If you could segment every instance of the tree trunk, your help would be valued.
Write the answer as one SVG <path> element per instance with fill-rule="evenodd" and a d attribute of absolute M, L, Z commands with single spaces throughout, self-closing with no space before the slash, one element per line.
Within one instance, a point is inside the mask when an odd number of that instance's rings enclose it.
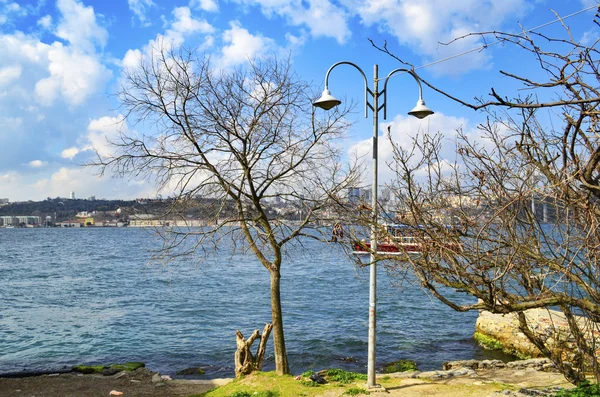
<path fill-rule="evenodd" d="M 279 270 L 270 270 L 271 296 L 272 319 L 273 325 L 273 338 L 276 369 L 277 374 L 282 375 L 291 373 L 289 367 L 285 345 L 283 326 L 283 319 L 281 307 L 280 288 L 280 275 Z"/>
<path fill-rule="evenodd" d="M 237 349 L 234 356 L 235 364 L 235 376 L 238 377 L 249 374 L 256 370 L 260 371 L 262 368 L 267 342 L 273 327 L 271 323 L 267 323 L 264 328 L 262 336 L 257 329 L 253 333 L 246 341 L 243 335 L 239 329 L 236 333 L 236 339 Z M 252 355 L 250 348 L 252 344 L 260 335 L 260 342 L 257 351 L 256 356 Z"/>

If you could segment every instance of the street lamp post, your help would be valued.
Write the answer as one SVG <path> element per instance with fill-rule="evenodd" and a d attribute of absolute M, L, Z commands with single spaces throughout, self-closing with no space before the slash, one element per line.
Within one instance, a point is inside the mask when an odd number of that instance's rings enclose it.
<path fill-rule="evenodd" d="M 373 111 L 373 133 L 372 164 L 372 204 L 370 239 L 370 264 L 369 305 L 368 365 L 368 373 L 367 388 L 377 388 L 375 377 L 376 343 L 376 293 L 377 279 L 376 264 L 377 242 L 377 225 L 378 215 L 377 204 L 378 196 L 377 192 L 378 178 L 378 112 L 383 109 L 385 120 L 387 115 L 387 83 L 390 77 L 396 73 L 403 72 L 410 74 L 418 84 L 419 92 L 419 99 L 415 107 L 408 114 L 421 119 L 435 113 L 425 106 L 422 96 L 422 88 L 420 80 L 416 73 L 411 70 L 402 68 L 396 69 L 389 73 L 384 80 L 384 88 L 382 92 L 378 92 L 378 64 L 374 65 L 373 91 L 368 88 L 367 78 L 362 69 L 352 62 L 342 61 L 336 63 L 330 67 L 325 76 L 325 87 L 321 97 L 312 105 L 328 111 L 342 102 L 332 96 L 328 87 L 328 81 L 331 71 L 339 65 L 346 64 L 354 67 L 363 75 L 365 86 L 365 117 L 368 117 L 368 110 Z M 383 94 L 383 104 L 379 106 L 379 98 Z M 372 99 L 372 104 L 368 102 L 370 95 Z"/>

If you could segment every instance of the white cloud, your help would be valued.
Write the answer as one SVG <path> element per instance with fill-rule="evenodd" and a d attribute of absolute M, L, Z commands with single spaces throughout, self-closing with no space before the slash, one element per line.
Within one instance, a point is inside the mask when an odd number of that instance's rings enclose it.
<path fill-rule="evenodd" d="M 353 8 L 344 9 L 327 0 L 309 0 L 305 1 L 299 0 L 237 0 L 240 4 L 259 6 L 264 15 L 271 17 L 274 15 L 278 15 L 287 19 L 288 23 L 294 26 L 303 26 L 307 27 L 313 37 L 328 37 L 336 39 L 338 43 L 342 44 L 348 40 L 351 34 L 347 21 L 351 14 Z"/>
<path fill-rule="evenodd" d="M 61 152 L 61 157 L 67 159 L 72 159 L 81 151 L 76 147 L 72 147 L 66 149 Z"/>
<path fill-rule="evenodd" d="M 11 65 L 13 66 L 0 67 L 0 87 L 11 84 L 16 79 L 20 78 L 22 71 L 21 65 Z"/>
<path fill-rule="evenodd" d="M 47 106 L 51 106 L 60 94 L 70 106 L 80 105 L 92 94 L 98 91 L 111 76 L 111 72 L 102 65 L 96 57 L 72 50 L 58 42 L 54 42 L 47 51 L 47 58 L 49 62 L 48 69 L 50 76 L 39 80 L 35 86 L 35 93 L 41 103 Z"/>
<path fill-rule="evenodd" d="M 580 38 L 580 44 L 586 46 L 591 46 L 592 44 L 600 39 L 600 35 L 598 31 L 596 29 L 592 29 L 583 33 L 581 40 Z"/>
<path fill-rule="evenodd" d="M 51 27 L 52 23 L 52 17 L 49 15 L 47 15 L 41 18 L 37 21 L 37 25 L 38 25 L 46 29 L 48 29 Z"/>
<path fill-rule="evenodd" d="M 55 31 L 56 36 L 68 41 L 75 49 L 89 53 L 93 53 L 96 45 L 103 47 L 108 39 L 108 32 L 97 24 L 94 9 L 90 6 L 85 6 L 81 3 L 75 0 L 57 0 L 57 6 L 62 15 L 62 17 Z"/>
<path fill-rule="evenodd" d="M 198 7 L 203 10 L 209 12 L 214 12 L 218 10 L 218 5 L 216 1 L 214 0 L 192 0 L 189 4 L 193 7 Z"/>
<path fill-rule="evenodd" d="M 128 0 L 128 4 L 130 9 L 137 17 L 143 26 L 149 26 L 152 24 L 148 20 L 146 16 L 147 10 L 151 7 L 155 5 L 152 0 Z"/>
<path fill-rule="evenodd" d="M 419 134 L 427 133 L 434 134 L 438 132 L 443 133 L 444 141 L 443 150 L 441 154 L 444 161 L 448 163 L 453 163 L 456 157 L 456 132 L 459 128 L 468 129 L 468 119 L 449 116 L 440 113 L 436 113 L 422 120 L 409 116 L 397 115 L 393 121 L 380 124 L 378 152 L 379 176 L 381 184 L 389 182 L 393 177 L 393 171 L 388 164 L 393 164 L 393 153 L 392 146 L 387 137 L 388 126 L 389 126 L 393 143 L 409 151 L 413 148 L 413 139 Z M 358 156 L 365 159 L 371 159 L 372 139 L 356 142 L 349 150 L 351 157 Z M 365 164 L 370 167 L 371 163 Z M 367 175 L 371 175 L 370 171 Z"/>
<path fill-rule="evenodd" d="M 343 0 L 348 9 L 355 9 L 366 26 L 378 26 L 381 31 L 393 35 L 400 44 L 409 46 L 412 50 L 424 57 L 425 62 L 436 60 L 467 51 L 482 45 L 483 41 L 476 36 L 465 38 L 448 45 L 441 45 L 468 33 L 501 29 L 506 21 L 515 21 L 531 8 L 531 4 L 525 0 L 507 0 L 503 1 L 485 0 L 463 0 L 459 1 L 433 0 L 373 0 L 366 2 L 355 0 Z M 446 62 L 432 69 L 439 74 L 453 75 L 465 73 L 472 70 L 490 67 L 491 57 L 484 51 L 477 51 L 458 59 Z M 515 22 L 514 28 L 519 29 Z"/>
<path fill-rule="evenodd" d="M 103 198 L 114 199 L 119 199 L 135 197 L 155 197 L 155 189 L 151 184 L 133 181 L 99 176 L 96 169 L 79 167 L 62 167 L 52 173 L 40 168 L 35 174 L 13 171 L 0 173 L 0 183 L 5 193 L 3 197 L 8 197 L 11 201 L 32 200 L 42 200 L 48 197 L 67 197 L 71 191 L 76 192 L 78 197 L 88 197 L 92 195 Z M 40 179 L 39 173 L 43 174 Z"/>
<path fill-rule="evenodd" d="M 17 12 L 21 9 L 20 4 L 12 2 L 14 3 L 9 3 L 6 7 L 6 9 L 10 12 Z"/>
<path fill-rule="evenodd" d="M 197 46 L 198 50 L 208 47 L 212 44 L 213 40 L 211 35 L 216 29 L 205 20 L 195 18 L 188 7 L 175 7 L 172 12 L 174 20 L 168 23 L 168 27 L 163 34 L 159 34 L 141 49 L 131 49 L 127 51 L 121 63 L 124 68 L 136 68 L 140 65 L 140 61 L 147 55 L 154 53 L 161 50 L 168 50 L 171 48 L 177 48 L 183 45 L 186 39 L 195 35 L 204 34 L 204 46 Z"/>
<path fill-rule="evenodd" d="M 274 48 L 274 43 L 272 39 L 253 35 L 247 30 L 242 27 L 239 22 L 235 21 L 230 23 L 231 28 L 223 33 L 223 39 L 224 45 L 222 49 L 221 56 L 216 65 L 221 68 L 225 68 L 246 62 L 255 56 L 268 52 L 270 48 Z"/>
<path fill-rule="evenodd" d="M 214 31 L 214 29 L 209 23 L 204 20 L 195 19 L 191 15 L 191 10 L 187 7 L 178 7 L 173 10 L 173 14 L 176 19 L 172 24 L 171 30 L 179 33 L 183 35 L 188 35 L 193 34 L 198 32 L 203 33 L 210 33 Z"/>
<path fill-rule="evenodd" d="M 91 120 L 87 128 L 88 132 L 87 137 L 88 144 L 82 149 L 87 150 L 92 149 L 98 152 L 102 156 L 108 156 L 114 153 L 115 148 L 110 143 L 110 141 L 115 141 L 120 135 L 120 131 L 127 133 L 128 129 L 123 116 L 120 115 L 115 117 L 105 116 L 98 119 Z"/>
<path fill-rule="evenodd" d="M 29 167 L 34 168 L 40 168 L 45 166 L 48 163 L 40 160 L 33 160 L 28 163 Z"/>
<path fill-rule="evenodd" d="M 22 17 L 27 15 L 27 10 L 23 7 L 21 7 L 17 2 L 0 1 L 0 25 L 6 24 L 14 19 L 14 17 Z"/>
<path fill-rule="evenodd" d="M 138 67 L 142 58 L 142 53 L 141 51 L 137 49 L 133 50 L 129 49 L 126 53 L 122 61 L 122 64 L 125 69 L 133 69 Z"/>
<path fill-rule="evenodd" d="M 8 187 L 12 185 L 18 188 L 18 194 L 25 199 L 37 198 L 38 200 L 47 197 L 67 197 L 70 192 L 76 192 L 78 197 L 88 197 L 95 194 L 98 197 L 115 199 L 126 197 L 153 197 L 152 188 L 145 184 L 97 176 L 97 170 L 79 167 L 75 168 L 62 167 L 57 171 L 45 178 L 26 184 L 15 182 L 15 176 L 12 177 L 11 182 Z M 18 195 L 16 199 L 20 199 Z"/>

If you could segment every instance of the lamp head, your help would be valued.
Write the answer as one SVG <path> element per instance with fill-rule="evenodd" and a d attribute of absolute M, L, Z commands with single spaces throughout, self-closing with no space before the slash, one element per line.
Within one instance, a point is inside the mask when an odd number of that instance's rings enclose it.
<path fill-rule="evenodd" d="M 422 119 L 432 114 L 434 114 L 434 112 L 426 106 L 424 101 L 421 99 L 419 99 L 416 106 L 410 111 L 407 113 L 419 119 Z"/>
<path fill-rule="evenodd" d="M 313 104 L 313 106 L 318 107 L 325 110 L 329 110 L 336 106 L 340 105 L 341 101 L 332 96 L 328 88 L 326 87 L 322 93 L 321 97 L 316 101 Z"/>

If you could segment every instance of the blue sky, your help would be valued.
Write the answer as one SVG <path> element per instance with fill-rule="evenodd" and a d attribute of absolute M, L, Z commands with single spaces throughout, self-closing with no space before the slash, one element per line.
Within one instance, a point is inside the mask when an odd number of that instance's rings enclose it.
<path fill-rule="evenodd" d="M 80 167 L 92 154 L 92 146 L 105 151 L 105 139 L 116 134 L 116 123 L 121 117 L 114 97 L 123 67 L 134 63 L 154 41 L 164 38 L 177 45 L 198 48 L 210 55 L 220 68 L 243 64 L 250 57 L 266 54 L 291 54 L 294 69 L 304 79 L 313 83 L 316 92 L 321 90 L 325 73 L 333 63 L 344 60 L 356 62 L 372 80 L 374 63 L 378 64 L 380 77 L 402 65 L 371 47 L 369 37 L 379 44 L 387 41 L 389 49 L 418 67 L 481 46 L 481 40 L 474 37 L 446 46 L 438 44 L 469 32 L 499 30 L 518 33 L 521 27 L 528 29 L 556 19 L 554 12 L 564 16 L 595 5 L 596 0 L 318 0 L 0 0 L 0 197 L 14 201 L 66 197 L 74 190 L 76 197 L 120 198 L 153 197 L 157 194 L 149 183 L 96 176 L 94 170 Z M 417 70 L 422 77 L 456 96 L 466 99 L 488 95 L 491 87 L 508 96 L 516 95 L 518 86 L 497 72 L 503 70 L 540 78 L 534 60 L 510 46 L 498 45 Z M 448 139 L 446 155 L 452 159 L 454 130 L 461 128 L 475 136 L 484 115 L 467 109 L 425 88 L 423 97 L 436 114 L 421 121 L 405 116 L 417 101 L 417 87 L 409 76 L 397 76 L 388 85 L 388 121 L 381 120 L 381 132 L 391 123 L 395 141 L 408 145 L 408 136 L 421 129 L 441 131 Z M 350 67 L 341 66 L 332 71 L 329 87 L 335 96 L 360 101 L 351 117 L 356 121 L 346 142 L 348 153 L 369 154 L 373 122 L 362 114 L 362 77 Z M 576 40 L 591 43 L 600 37 L 600 30 L 592 21 L 594 9 L 565 20 Z M 389 146 L 383 139 L 379 146 L 382 165 L 391 157 Z M 541 29 L 544 34 L 565 36 L 559 23 Z M 384 181 L 390 172 L 381 166 L 381 176 Z"/>

